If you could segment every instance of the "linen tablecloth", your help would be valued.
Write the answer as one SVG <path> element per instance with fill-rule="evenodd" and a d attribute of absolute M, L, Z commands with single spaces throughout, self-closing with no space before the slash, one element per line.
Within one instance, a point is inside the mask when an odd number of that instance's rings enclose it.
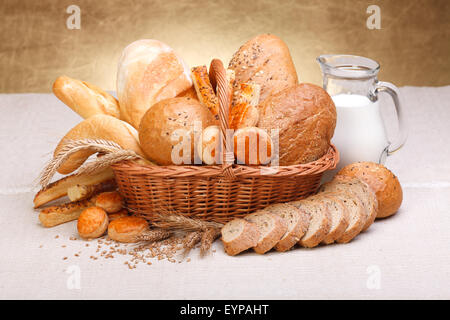
<path fill-rule="evenodd" d="M 88 242 L 68 239 L 77 236 L 76 221 L 48 229 L 39 225 L 38 214 L 32 208 L 37 175 L 51 155 L 57 141 L 82 119 L 51 94 L 0 94 L 0 120 L 0 298 L 41 299 L 51 298 L 60 299 L 112 298 L 129 299 L 246 299 L 376 298 L 450 298 L 450 86 L 437 88 L 401 87 L 409 124 L 409 137 L 405 147 L 387 160 L 386 164 L 398 177 L 403 186 L 404 198 L 401 209 L 393 217 L 379 221 L 349 244 L 325 246 L 313 249 L 296 249 L 286 253 L 273 252 L 263 255 L 248 253 L 235 257 L 227 257 L 219 240 L 213 246 L 214 252 L 203 259 L 198 256 L 198 250 L 190 253 L 190 262 L 172 263 L 166 260 L 152 260 L 152 265 L 140 264 L 130 270 L 124 263 L 128 258 L 120 255 L 113 259 L 92 259 L 97 247 L 97 241 Z M 388 99 L 382 113 L 393 123 Z"/>

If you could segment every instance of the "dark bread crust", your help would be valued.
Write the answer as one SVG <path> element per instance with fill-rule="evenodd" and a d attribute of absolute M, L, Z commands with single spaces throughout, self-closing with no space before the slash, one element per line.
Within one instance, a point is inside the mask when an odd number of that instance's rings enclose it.
<path fill-rule="evenodd" d="M 331 98 L 325 90 L 318 86 L 306 83 L 302 83 L 291 87 L 271 96 L 262 103 L 259 123 L 258 127 L 268 130 L 279 129 L 279 164 L 283 166 L 305 163 L 317 160 L 326 153 L 330 145 L 330 141 L 334 133 L 336 122 L 336 108 Z"/>

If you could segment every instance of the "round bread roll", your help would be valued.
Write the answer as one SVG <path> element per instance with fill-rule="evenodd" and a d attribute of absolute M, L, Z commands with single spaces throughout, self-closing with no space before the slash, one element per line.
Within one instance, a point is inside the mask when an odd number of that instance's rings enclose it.
<path fill-rule="evenodd" d="M 98 114 L 104 114 L 119 118 L 120 114 L 118 101 L 114 97 L 103 90 L 90 83 L 70 78 L 66 76 L 60 76 L 55 81 L 53 85 L 53 92 L 59 99 L 82 117 L 85 118 Z"/>
<path fill-rule="evenodd" d="M 101 208 L 103 209 L 108 213 L 113 213 L 117 212 L 123 208 L 124 201 L 122 196 L 121 196 L 119 192 L 115 191 L 110 191 L 112 192 L 104 192 L 100 194 L 96 197 L 95 204 L 96 206 Z"/>
<path fill-rule="evenodd" d="M 261 102 L 271 95 L 298 83 L 298 79 L 294 64 L 287 46 L 280 38 L 270 34 L 261 34 L 248 41 L 243 45 L 239 49 L 233 56 L 229 64 L 228 68 L 235 71 L 235 90 L 238 92 L 240 84 L 251 82 L 261 85 L 260 100 Z"/>
<path fill-rule="evenodd" d="M 156 40 L 145 39 L 136 41 L 127 46 L 123 51 L 118 64 L 117 83 L 117 92 L 120 108 L 120 112 L 122 120 L 126 121 L 136 128 L 139 128 L 141 119 L 145 112 L 156 103 L 161 100 L 174 97 L 190 88 L 193 85 L 190 77 L 190 70 L 184 61 L 168 45 Z"/>
<path fill-rule="evenodd" d="M 77 229 L 80 236 L 85 239 L 92 239 L 97 238 L 103 235 L 107 229 L 109 221 L 106 212 L 102 208 L 96 207 L 91 207 L 82 211 L 78 219 L 77 225 Z"/>
<path fill-rule="evenodd" d="M 265 130 L 255 127 L 247 127 L 245 128 L 239 129 L 233 134 L 234 148 L 234 153 L 239 164 L 254 165 L 268 164 L 272 157 L 273 144 L 271 138 Z"/>
<path fill-rule="evenodd" d="M 378 209 L 377 218 L 382 218 L 390 216 L 397 212 L 402 202 L 403 196 L 402 188 L 398 179 L 391 171 L 381 164 L 370 162 L 355 162 L 357 163 L 350 164 L 341 169 L 338 173 L 338 175 L 343 175 L 358 178 L 368 184 L 371 189 L 375 192 L 378 202 Z"/>
<path fill-rule="evenodd" d="M 326 153 L 330 145 L 330 141 L 334 133 L 336 122 L 336 108 L 331 98 L 325 90 L 318 86 L 306 83 L 302 83 L 286 89 L 268 98 L 260 105 L 261 109 L 260 118 L 258 125 L 259 128 L 265 129 L 270 133 L 272 129 L 279 129 L 279 165 L 284 166 L 306 163 L 317 160 Z"/>
<path fill-rule="evenodd" d="M 148 222 L 144 219 L 139 217 L 131 216 L 116 219 L 109 224 L 108 229 L 108 236 L 113 240 L 120 242 L 125 242 L 127 243 L 136 242 L 137 237 L 149 229 Z"/>
<path fill-rule="evenodd" d="M 69 131 L 61 140 L 54 151 L 54 156 L 58 153 L 67 140 L 94 139 L 101 139 L 113 141 L 118 144 L 123 148 L 128 150 L 132 150 L 143 157 L 144 153 L 139 144 L 139 139 L 137 131 L 127 123 L 111 116 L 98 114 L 90 117 L 81 122 Z M 58 169 L 57 171 L 62 174 L 68 174 L 74 171 L 85 162 L 88 157 L 94 153 L 93 151 L 81 150 L 69 156 Z"/>
<path fill-rule="evenodd" d="M 139 136 L 142 148 L 147 156 L 153 161 L 160 165 L 183 164 L 194 164 L 194 141 L 197 136 L 194 136 L 194 127 L 198 132 L 198 136 L 204 128 L 214 124 L 214 118 L 210 111 L 198 101 L 190 98 L 171 98 L 159 102 L 154 105 L 147 111 L 142 119 L 139 131 Z M 194 126 L 197 122 L 198 128 Z"/>

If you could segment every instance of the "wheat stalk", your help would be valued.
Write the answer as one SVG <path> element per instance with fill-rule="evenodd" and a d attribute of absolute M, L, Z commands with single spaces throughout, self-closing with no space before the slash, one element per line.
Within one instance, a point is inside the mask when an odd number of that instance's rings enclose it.
<path fill-rule="evenodd" d="M 219 237 L 220 233 L 220 229 L 209 228 L 203 232 L 201 240 L 200 253 L 201 256 L 205 256 L 209 251 L 211 247 L 213 242 Z"/>

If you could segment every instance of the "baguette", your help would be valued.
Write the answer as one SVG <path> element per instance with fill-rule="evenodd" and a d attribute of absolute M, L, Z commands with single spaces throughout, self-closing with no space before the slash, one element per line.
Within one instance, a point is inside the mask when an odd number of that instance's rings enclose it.
<path fill-rule="evenodd" d="M 267 252 L 273 248 L 277 244 L 287 231 L 287 226 L 284 220 L 278 215 L 261 210 L 246 216 L 244 219 L 255 224 L 259 230 L 260 236 L 257 245 L 253 247 L 254 251 L 259 254 L 263 254 Z"/>
<path fill-rule="evenodd" d="M 92 197 L 94 195 L 101 193 L 101 192 L 112 191 L 116 189 L 117 185 L 114 179 L 111 179 L 97 184 L 91 185 L 87 185 L 79 184 L 72 186 L 67 189 L 67 195 L 71 202 L 81 200 Z"/>
<path fill-rule="evenodd" d="M 247 127 L 252 127 L 256 126 L 259 120 L 259 112 L 257 107 L 259 102 L 260 90 L 260 85 L 251 83 L 240 83 L 240 89 L 238 97 L 236 103 L 233 107 L 230 112 L 229 119 L 229 127 L 234 130 Z"/>
<path fill-rule="evenodd" d="M 225 251 L 228 255 L 233 256 L 238 254 L 244 251 L 256 246 L 260 237 L 260 232 L 255 224 L 243 219 L 238 218 L 232 220 L 226 224 L 222 227 L 221 232 L 222 237 L 221 238 Z"/>
<path fill-rule="evenodd" d="M 53 92 L 59 99 L 82 117 L 87 118 L 97 114 L 109 115 L 120 119 L 120 111 L 118 101 L 111 95 L 99 88 L 87 82 L 74 79 L 64 76 L 60 76 L 55 81 L 53 85 Z"/>
<path fill-rule="evenodd" d="M 285 222 L 287 226 L 287 231 L 280 240 L 275 246 L 275 250 L 282 252 L 287 251 L 293 247 L 303 236 L 308 229 L 309 223 L 309 216 L 302 210 L 291 205 L 287 203 L 280 203 L 271 205 L 263 209 L 263 210 L 277 215 L 281 217 Z"/>
<path fill-rule="evenodd" d="M 315 247 L 323 241 L 327 235 L 331 227 L 331 218 L 329 213 L 325 205 L 321 203 L 316 201 L 301 200 L 299 201 L 290 202 L 290 204 L 305 211 L 310 217 L 310 221 L 308 229 L 304 236 L 299 240 L 298 244 L 304 247 L 310 248 Z"/>
<path fill-rule="evenodd" d="M 84 120 L 69 131 L 61 140 L 54 151 L 55 156 L 61 149 L 67 140 L 94 139 L 102 139 L 111 141 L 116 143 L 126 150 L 131 150 L 144 158 L 144 153 L 141 148 L 139 142 L 138 133 L 132 126 L 125 122 L 110 116 L 98 114 Z M 96 151 L 84 150 L 80 150 L 67 158 L 58 169 L 57 171 L 62 174 L 68 174 L 74 171 L 84 163 L 87 158 Z"/>
<path fill-rule="evenodd" d="M 109 181 L 114 178 L 114 174 L 111 168 L 107 168 L 107 169 L 91 175 L 84 174 L 80 175 L 72 174 L 74 175 L 67 176 L 50 184 L 46 187 L 40 190 L 35 196 L 33 201 L 34 203 L 34 208 L 38 208 L 52 201 L 60 198 L 66 196 L 70 187 L 77 185 L 90 186 Z"/>
<path fill-rule="evenodd" d="M 39 215 L 39 219 L 41 223 L 44 227 L 52 227 L 64 223 L 78 219 L 81 213 L 86 209 L 94 205 L 93 198 L 82 200 L 59 205 L 48 207 L 40 211 Z"/>

